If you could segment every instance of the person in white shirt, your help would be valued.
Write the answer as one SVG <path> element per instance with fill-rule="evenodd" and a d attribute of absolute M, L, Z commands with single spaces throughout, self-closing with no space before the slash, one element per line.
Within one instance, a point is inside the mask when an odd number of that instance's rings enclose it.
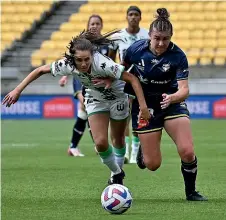
<path fill-rule="evenodd" d="M 124 134 L 127 122 L 127 118 L 129 114 L 129 108 L 127 95 L 123 92 L 124 86 L 124 81 L 131 84 L 136 94 L 140 107 L 139 117 L 148 122 L 150 118 L 150 114 L 148 110 L 141 86 L 138 79 L 130 73 L 124 71 L 124 66 L 117 64 L 109 58 L 97 52 L 98 46 L 104 45 L 108 45 L 113 42 L 106 38 L 116 32 L 114 32 L 101 36 L 89 31 L 83 31 L 80 35 L 72 39 L 69 44 L 69 54 L 65 53 L 65 58 L 54 62 L 51 64 L 41 66 L 32 71 L 18 86 L 4 97 L 2 104 L 8 107 L 17 102 L 23 90 L 33 81 L 39 78 L 41 75 L 50 73 L 54 76 L 61 75 L 71 75 L 79 80 L 85 87 L 84 100 L 89 122 L 96 148 L 102 161 L 111 171 L 111 176 L 108 182 L 110 184 L 123 184 L 123 181 L 125 174 L 122 168 L 124 161 L 125 149 Z M 108 131 L 109 123 L 110 121 L 111 134 L 113 147 L 109 145 L 108 138 Z M 109 81 L 109 84 L 103 84 Z"/>
<path fill-rule="evenodd" d="M 149 39 L 149 37 L 148 30 L 144 29 L 145 28 L 140 28 L 139 24 L 141 20 L 141 10 L 136 6 L 130 6 L 127 10 L 127 14 L 126 18 L 128 23 L 128 27 L 123 29 L 118 33 L 115 34 L 111 37 L 114 39 L 119 39 L 116 41 L 114 41 L 113 45 L 109 45 L 109 57 L 113 59 L 115 62 L 117 51 L 118 51 L 121 64 L 123 64 L 123 61 L 124 55 L 126 51 L 132 44 L 138 40 L 145 39 Z M 134 133 L 133 131 L 132 142 L 132 147 L 131 156 L 129 156 L 130 140 L 130 131 L 129 127 L 130 123 L 130 116 L 129 118 L 125 135 L 126 148 L 125 163 L 136 163 L 136 158 L 140 143 L 139 140 L 138 136 L 135 131 Z M 132 97 L 130 97 L 130 105 L 132 105 Z"/>

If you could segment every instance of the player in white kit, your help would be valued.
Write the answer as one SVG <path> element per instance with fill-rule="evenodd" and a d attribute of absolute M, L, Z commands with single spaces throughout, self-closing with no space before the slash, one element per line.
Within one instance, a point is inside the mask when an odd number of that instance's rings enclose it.
<path fill-rule="evenodd" d="M 98 46 L 111 44 L 113 42 L 106 38 L 115 32 L 113 32 L 104 36 L 96 35 L 88 31 L 89 32 L 83 32 L 77 37 L 72 39 L 69 45 L 69 54 L 65 54 L 65 58 L 54 62 L 49 65 L 45 65 L 37 68 L 33 71 L 12 91 L 5 96 L 2 103 L 9 107 L 13 104 L 16 103 L 25 87 L 43 74 L 52 73 L 53 76 L 61 75 L 71 75 L 79 80 L 86 88 L 84 96 L 86 110 L 88 114 L 88 118 L 96 147 L 102 161 L 111 171 L 111 177 L 108 182 L 110 184 L 116 183 L 122 185 L 125 174 L 122 168 L 124 161 L 125 150 L 124 135 L 125 130 L 129 113 L 129 108 L 127 95 L 123 92 L 124 86 L 124 81 L 131 84 L 139 101 L 140 109 L 140 117 L 147 121 L 150 119 L 150 114 L 146 104 L 142 89 L 138 79 L 130 73 L 124 71 L 124 66 L 117 64 L 107 57 L 97 52 Z M 113 147 L 109 145 L 108 138 L 108 131 L 109 123 L 110 121 L 111 134 Z M 107 85 L 102 83 L 110 81 Z"/>
<path fill-rule="evenodd" d="M 114 41 L 113 46 L 110 45 L 109 56 L 111 58 L 115 61 L 117 52 L 118 50 L 120 62 L 123 63 L 123 59 L 125 51 L 135 42 L 138 40 L 145 39 L 149 39 L 149 37 L 148 30 L 139 27 L 139 24 L 141 20 L 141 10 L 136 6 L 130 6 L 127 10 L 127 17 L 128 27 L 121 30 L 121 32 L 117 33 L 111 37 L 114 38 L 118 39 L 120 40 Z M 139 147 L 140 142 L 139 141 L 138 135 L 134 132 L 133 131 L 132 142 L 132 148 L 131 155 L 129 158 L 130 138 L 129 130 L 130 120 L 128 120 L 127 128 L 126 131 L 125 136 L 126 148 L 125 163 L 128 163 L 128 161 L 131 163 L 136 163 L 136 157 Z M 132 104 L 132 97 L 130 97 L 130 104 Z"/>

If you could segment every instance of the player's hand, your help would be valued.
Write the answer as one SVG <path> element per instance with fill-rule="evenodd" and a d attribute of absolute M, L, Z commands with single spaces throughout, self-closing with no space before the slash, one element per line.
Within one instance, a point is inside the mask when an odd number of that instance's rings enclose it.
<path fill-rule="evenodd" d="M 105 85 L 105 89 L 109 89 L 111 86 L 114 80 L 110 78 L 95 78 L 97 79 L 93 79 L 92 82 L 95 86 L 100 85 Z"/>
<path fill-rule="evenodd" d="M 6 105 L 6 107 L 10 107 L 11 105 L 16 103 L 18 100 L 20 96 L 21 92 L 16 88 L 13 90 L 5 96 L 2 102 L 3 105 Z"/>
<path fill-rule="evenodd" d="M 61 79 L 59 80 L 59 84 L 62 88 L 63 87 L 67 84 L 68 81 L 67 76 L 65 76 L 61 77 Z"/>
<path fill-rule="evenodd" d="M 171 103 L 171 95 L 165 94 L 166 93 L 162 94 L 163 100 L 164 101 L 160 102 L 161 107 L 162 109 L 166 109 Z"/>
<path fill-rule="evenodd" d="M 139 122 L 140 120 L 144 120 L 147 124 L 148 126 L 149 122 L 149 121 L 151 117 L 151 116 L 150 112 L 148 108 L 142 108 L 144 109 L 140 109 L 140 110 L 138 118 Z"/>

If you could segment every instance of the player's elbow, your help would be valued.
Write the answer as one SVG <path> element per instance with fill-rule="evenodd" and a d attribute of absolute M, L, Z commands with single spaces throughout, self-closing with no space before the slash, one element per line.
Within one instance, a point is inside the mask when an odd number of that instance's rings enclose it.
<path fill-rule="evenodd" d="M 40 76 L 51 72 L 51 70 L 50 65 L 45 65 L 38 67 L 36 70 L 38 74 L 39 76 L 40 74 Z"/>

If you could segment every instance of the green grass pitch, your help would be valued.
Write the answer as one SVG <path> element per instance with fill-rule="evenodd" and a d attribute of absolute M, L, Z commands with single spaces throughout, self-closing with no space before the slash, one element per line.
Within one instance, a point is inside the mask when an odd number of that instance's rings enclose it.
<path fill-rule="evenodd" d="M 100 200 L 101 191 L 105 188 L 109 173 L 108 168 L 101 164 L 99 157 L 95 154 L 91 140 L 87 131 L 81 142 L 80 147 L 86 156 L 82 158 L 69 157 L 66 153 L 74 120 L 33 120 L 31 121 L 2 121 L 2 149 L 1 153 L 2 159 L 2 192 L 2 219 L 7 220 L 111 220 L 119 219 L 132 220 L 219 220 L 226 219 L 226 120 L 193 120 L 192 124 L 195 146 L 199 166 L 197 184 L 197 189 L 209 198 L 209 202 L 185 202 L 183 181 L 180 171 L 180 161 L 173 143 L 164 133 L 161 146 L 163 157 L 162 167 L 154 173 L 147 170 L 141 170 L 135 165 L 125 165 L 126 176 L 125 184 L 132 192 L 134 201 L 130 210 L 122 215 L 110 215 L 101 207 Z"/>

